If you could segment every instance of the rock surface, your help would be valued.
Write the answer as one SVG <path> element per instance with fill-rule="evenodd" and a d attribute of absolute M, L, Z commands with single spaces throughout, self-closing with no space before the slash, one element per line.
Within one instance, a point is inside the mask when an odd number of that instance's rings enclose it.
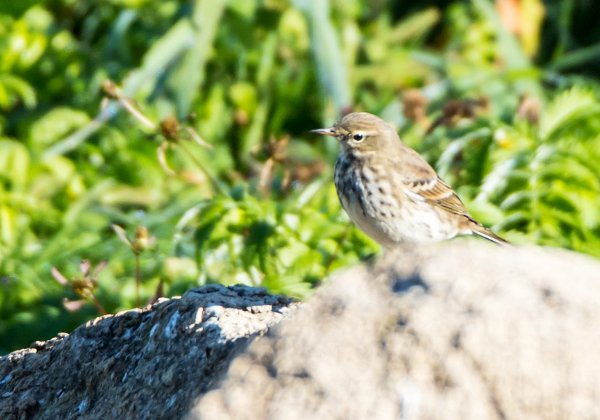
<path fill-rule="evenodd" d="M 289 300 L 247 287 L 210 286 L 189 291 L 181 298 L 164 300 L 146 309 L 98 318 L 68 334 L 0 358 L 0 419 L 29 418 L 82 418 L 298 419 L 600 419 L 600 263 L 594 259 L 555 249 L 496 247 L 482 241 L 459 241 L 443 244 L 402 249 L 387 255 L 373 265 L 355 268 L 335 276 L 300 307 Z"/>
<path fill-rule="evenodd" d="M 0 420 L 34 418 L 57 419 L 97 419 L 102 418 L 125 419 L 167 419 L 180 418 L 188 411 L 197 397 L 215 385 L 227 367 L 232 357 L 247 345 L 248 340 L 279 321 L 295 306 L 290 299 L 266 294 L 265 290 L 241 286 L 227 287 L 213 285 L 189 291 L 180 298 L 164 299 L 151 307 L 98 318 L 77 329 L 70 335 L 65 334 L 49 341 L 36 343 L 32 348 L 18 351 L 0 358 Z"/>
<path fill-rule="evenodd" d="M 407 249 L 388 255 L 372 267 L 355 269 L 338 276 L 320 290 L 296 314 L 253 342 L 249 349 L 234 360 L 222 385 L 204 396 L 189 417 L 203 419 L 589 419 L 600 417 L 600 263 L 590 258 L 560 250 L 533 248 L 493 247 L 479 241 L 455 241 L 429 247 Z"/>

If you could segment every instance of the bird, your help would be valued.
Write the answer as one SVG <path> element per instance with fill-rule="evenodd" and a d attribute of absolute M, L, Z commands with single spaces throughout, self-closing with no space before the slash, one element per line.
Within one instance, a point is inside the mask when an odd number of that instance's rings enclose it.
<path fill-rule="evenodd" d="M 425 159 L 414 150 L 402 142 L 393 126 L 375 115 L 364 112 L 354 112 L 346 115 L 331 127 L 311 130 L 315 134 L 335 137 L 341 145 L 334 172 L 334 182 L 341 205 L 354 223 L 364 232 L 383 247 L 388 248 L 407 243 L 417 244 L 443 241 L 459 235 L 477 235 L 497 244 L 505 245 L 509 243 L 478 222 L 469 214 L 460 198 L 452 188 L 438 176 L 436 172 Z"/>

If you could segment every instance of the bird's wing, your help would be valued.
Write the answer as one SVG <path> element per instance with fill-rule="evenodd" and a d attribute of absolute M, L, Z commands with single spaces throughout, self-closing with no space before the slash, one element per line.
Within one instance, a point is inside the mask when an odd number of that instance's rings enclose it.
<path fill-rule="evenodd" d="M 500 245 L 505 245 L 510 243 L 497 235 L 489 229 L 485 227 L 471 217 L 468 213 L 461 200 L 448 184 L 436 176 L 434 178 L 424 179 L 414 179 L 404 183 L 407 188 L 408 194 L 417 199 L 426 201 L 441 208 L 450 213 L 462 216 L 466 219 L 468 226 L 472 233 L 483 237 L 488 240 Z"/>
<path fill-rule="evenodd" d="M 410 193 L 417 196 L 421 199 L 438 206 L 451 213 L 459 215 L 468 216 L 467 212 L 464 205 L 458 196 L 449 185 L 436 176 L 432 178 L 406 180 L 405 185 Z"/>
<path fill-rule="evenodd" d="M 398 154 L 389 157 L 399 169 L 398 173 L 406 193 L 414 199 L 428 202 L 432 205 L 437 206 L 453 214 L 464 216 L 471 219 L 464 205 L 458 196 L 448 184 L 438 177 L 435 170 L 417 153 L 403 144 L 398 150 Z"/>

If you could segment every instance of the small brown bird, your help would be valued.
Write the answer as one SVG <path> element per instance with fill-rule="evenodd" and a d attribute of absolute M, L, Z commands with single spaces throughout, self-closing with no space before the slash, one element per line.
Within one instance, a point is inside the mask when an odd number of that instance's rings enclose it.
<path fill-rule="evenodd" d="M 434 169 L 415 151 L 402 143 L 393 127 L 375 115 L 360 112 L 346 115 L 341 121 L 329 128 L 312 130 L 312 132 L 337 138 L 341 144 L 341 151 L 336 162 L 334 180 L 340 202 L 354 223 L 377 242 L 387 248 L 399 243 L 422 243 L 446 240 L 460 234 L 476 234 L 498 244 L 508 243 L 473 219 L 468 213 L 460 199 L 450 186 L 438 177 Z"/>

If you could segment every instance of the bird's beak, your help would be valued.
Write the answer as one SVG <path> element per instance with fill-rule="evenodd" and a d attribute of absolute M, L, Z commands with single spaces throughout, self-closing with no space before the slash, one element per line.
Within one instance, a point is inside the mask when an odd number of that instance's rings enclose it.
<path fill-rule="evenodd" d="M 309 132 L 321 135 L 333 136 L 334 137 L 336 136 L 336 132 L 334 128 L 332 127 L 328 128 L 316 129 L 314 129 Z"/>

